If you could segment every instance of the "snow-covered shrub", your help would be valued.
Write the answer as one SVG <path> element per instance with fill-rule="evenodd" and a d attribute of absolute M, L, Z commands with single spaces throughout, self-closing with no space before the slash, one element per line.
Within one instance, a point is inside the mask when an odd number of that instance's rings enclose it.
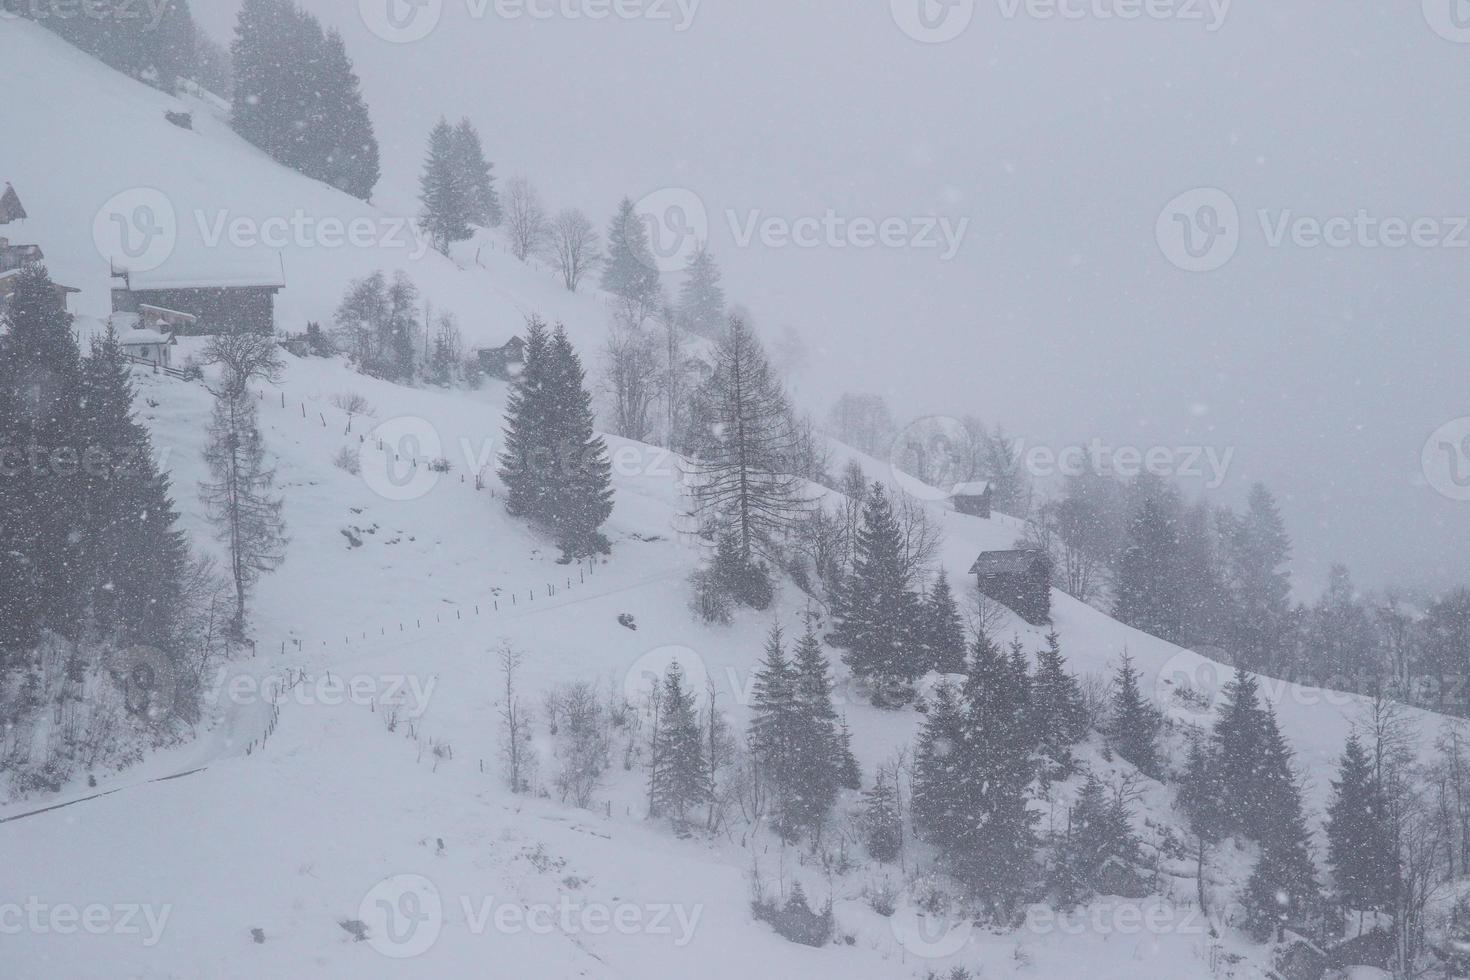
<path fill-rule="evenodd" d="M 360 455 L 348 446 L 343 446 L 333 459 L 333 464 L 348 473 L 355 476 L 360 474 Z"/>
<path fill-rule="evenodd" d="M 733 603 L 729 595 L 712 569 L 701 568 L 696 570 L 691 576 L 690 582 L 692 590 L 691 609 L 704 622 L 713 624 L 726 625 L 730 623 Z"/>

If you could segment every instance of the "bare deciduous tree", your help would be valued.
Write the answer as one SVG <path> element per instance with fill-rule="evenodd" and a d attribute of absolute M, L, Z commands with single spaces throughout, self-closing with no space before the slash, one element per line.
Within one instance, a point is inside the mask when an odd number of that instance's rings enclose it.
<path fill-rule="evenodd" d="M 536 190 L 527 178 L 518 175 L 507 182 L 504 206 L 506 230 L 513 254 L 523 262 L 540 248 L 546 237 L 547 227 L 545 211 Z"/>
<path fill-rule="evenodd" d="M 562 276 L 565 287 L 569 292 L 576 292 L 583 277 L 600 262 L 599 247 L 599 236 L 588 217 L 579 209 L 570 208 L 559 211 L 550 224 L 548 248 L 555 266 Z"/>
<path fill-rule="evenodd" d="M 649 441 L 653 422 L 653 409 L 659 394 L 660 366 L 656 338 L 641 325 L 624 321 L 614 325 L 610 331 L 605 354 L 604 387 L 612 402 L 614 428 L 617 435 L 639 442 Z"/>
<path fill-rule="evenodd" d="M 521 654 L 508 642 L 503 642 L 499 652 L 499 662 L 502 679 L 502 698 L 500 709 L 501 754 L 509 787 L 515 793 L 529 793 L 534 767 L 534 759 L 531 746 L 531 713 L 521 702 L 518 685 L 520 668 L 523 662 Z"/>

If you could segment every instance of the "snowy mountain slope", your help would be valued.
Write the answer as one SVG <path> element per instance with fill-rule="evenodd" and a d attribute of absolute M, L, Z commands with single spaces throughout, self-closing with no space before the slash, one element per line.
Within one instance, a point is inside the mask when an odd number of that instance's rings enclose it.
<path fill-rule="evenodd" d="M 42 244 L 54 279 L 83 290 L 72 302 L 73 311 L 100 317 L 110 311 L 109 259 L 165 279 L 284 274 L 286 287 L 277 298 L 278 327 L 299 333 L 310 320 L 328 324 L 349 282 L 379 269 L 407 271 L 436 310 L 455 312 L 468 345 L 498 345 L 520 329 L 530 311 L 566 324 L 574 340 L 585 347 L 600 341 L 607 311 L 597 294 L 568 295 L 550 270 L 523 267 L 492 235 L 459 246 L 454 261 L 435 253 L 418 238 L 411 215 L 389 213 L 281 167 L 233 133 L 217 107 L 205 99 L 173 98 L 112 71 L 35 24 L 8 18 L 0 27 L 0 62 L 16 91 L 44 93 L 44 98 L 6 99 L 0 113 L 7 150 L 0 160 L 0 180 L 13 183 L 31 217 L 9 235 Z M 192 113 L 192 132 L 164 119 L 167 111 Z M 123 252 L 122 222 L 137 258 Z M 361 237 L 344 231 L 360 225 Z"/>
<path fill-rule="evenodd" d="M 477 491 L 474 479 L 498 449 L 505 387 L 450 393 L 403 388 L 356 375 L 338 361 L 290 359 L 283 384 L 261 391 L 261 422 L 284 489 L 291 545 L 283 568 L 263 581 L 252 606 L 258 657 L 235 666 L 212 694 L 198 740 L 54 797 L 0 805 L 0 845 L 7 891 L 41 907 L 146 905 L 160 929 L 80 935 L 55 921 L 16 933 L 0 918 L 0 975 L 23 977 L 479 976 L 503 973 L 572 977 L 917 976 L 953 962 L 992 975 L 1074 976 L 1079 962 L 1101 980 L 1136 976 L 1211 977 L 1223 950 L 1246 956 L 1234 975 L 1253 976 L 1255 950 L 1229 934 L 1217 945 L 1189 910 L 1194 883 L 1178 879 L 1164 928 L 1139 931 L 1098 903 L 1109 929 L 1044 924 L 997 936 L 959 922 L 929 922 L 929 938 L 916 942 L 902 913 L 887 921 L 867 907 L 861 887 L 894 871 L 865 866 L 830 877 L 762 834 L 687 841 L 643 819 L 644 772 L 617 767 L 589 811 L 508 794 L 499 773 L 497 646 L 507 640 L 526 654 L 522 685 L 530 704 L 556 682 L 588 679 L 633 693 L 673 655 L 711 678 L 720 707 L 743 726 L 749 682 L 771 623 L 794 630 L 807 601 L 788 584 L 770 614 L 740 613 L 730 627 L 704 627 L 688 613 L 685 580 L 702 555 L 678 530 L 683 506 L 677 461 L 656 449 L 612 439 L 617 506 L 608 528 L 614 555 L 591 569 L 556 565 L 556 551 L 502 511 L 492 477 Z M 108 265 L 91 240 L 94 214 L 110 197 L 135 185 L 159 188 L 178 208 L 385 217 L 367 206 L 274 166 L 196 104 L 194 134 L 162 120 L 174 100 L 122 80 L 39 29 L 5 21 L 0 60 L 22 80 L 48 85 L 69 121 L 59 128 L 41 107 L 0 105 L 0 124 L 19 146 L 51 145 L 55 153 L 5 159 L 3 176 L 17 183 L 57 277 L 84 288 L 80 310 L 105 312 Z M 328 317 L 348 279 L 380 267 L 407 268 L 438 306 L 456 308 L 470 341 L 494 342 L 531 310 L 566 321 L 584 352 L 598 345 L 605 315 L 596 297 L 567 297 L 549 276 L 488 250 L 483 269 L 371 250 L 286 248 L 282 326 Z M 1128 649 L 1158 700 L 1182 723 L 1206 725 L 1224 669 L 1056 594 L 1054 619 L 1074 671 L 1106 673 Z M 197 496 L 210 398 L 201 386 L 139 371 L 140 401 L 196 547 L 214 547 Z M 749 916 L 747 873 L 756 865 L 767 882 L 799 880 L 818 901 L 831 894 L 846 944 L 818 951 L 786 943 Z M 1267 683 L 1302 769 L 1319 773 L 1336 761 L 1359 701 Z M 921 717 L 869 708 L 844 682 L 840 692 L 865 775 L 912 739 Z M 980 551 L 1011 546 L 1020 529 L 1011 519 L 973 520 L 939 502 L 944 566 L 958 583 Z M 380 900 L 407 917 L 438 895 L 443 922 L 398 936 L 384 922 L 358 943 L 340 923 L 383 916 Z M 178 267 L 247 265 L 275 254 L 203 249 L 182 225 Z M 1248 854 L 1222 854 L 1210 871 L 1222 904 L 1248 868 Z M 1170 790 L 1151 785 L 1140 805 L 1139 824 L 1174 825 Z M 578 921 L 516 924 L 512 911 L 566 899 Z M 253 684 L 307 672 L 272 711 Z M 349 419 L 330 402 L 350 390 L 376 406 L 375 418 Z M 393 452 L 451 463 L 444 475 L 388 465 Z M 1011 619 L 1000 630 L 1036 649 L 1044 632 Z M 363 455 L 364 476 L 333 465 L 343 448 Z M 1206 693 L 1205 707 L 1187 707 L 1173 695 L 1185 683 Z M 626 930 L 581 918 L 593 909 L 626 915 Z M 1320 778 L 1308 785 L 1315 824 L 1328 786 Z M 35 815 L 29 811 L 114 789 L 118 792 Z M 888 478 L 885 465 L 855 455 L 872 478 Z M 1108 769 L 1095 744 L 1082 752 L 1087 763 Z M 388 703 L 408 697 L 393 731 Z M 508 919 L 484 924 L 486 901 Z M 1427 735 L 1441 720 L 1416 713 Z M 146 779 L 203 768 L 179 779 Z"/>

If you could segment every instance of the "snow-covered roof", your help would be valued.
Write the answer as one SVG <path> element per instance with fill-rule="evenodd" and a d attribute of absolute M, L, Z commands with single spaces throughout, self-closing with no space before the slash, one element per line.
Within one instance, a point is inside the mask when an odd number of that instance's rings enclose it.
<path fill-rule="evenodd" d="M 118 334 L 118 341 L 121 346 L 141 346 L 173 343 L 173 334 L 145 329 L 132 329 Z"/>
<path fill-rule="evenodd" d="M 954 496 L 965 497 L 976 497 L 983 496 L 990 491 L 992 484 L 988 481 L 971 481 L 958 484 L 954 487 L 952 492 Z"/>
<path fill-rule="evenodd" d="M 135 291 L 223 288 L 284 288 L 285 283 L 279 271 L 260 268 L 252 269 L 202 269 L 192 270 L 176 269 L 167 265 L 162 268 L 146 272 L 128 272 L 127 277 L 129 288 Z"/>
<path fill-rule="evenodd" d="M 168 317 L 176 317 L 186 319 L 191 322 L 198 321 L 196 315 L 151 304 L 139 304 L 140 311 L 161 314 Z"/>
<path fill-rule="evenodd" d="M 1037 560 L 1043 557 L 1042 553 L 1034 550 L 1021 550 L 990 551 L 982 553 L 971 568 L 971 574 L 1024 574 L 1030 571 Z"/>

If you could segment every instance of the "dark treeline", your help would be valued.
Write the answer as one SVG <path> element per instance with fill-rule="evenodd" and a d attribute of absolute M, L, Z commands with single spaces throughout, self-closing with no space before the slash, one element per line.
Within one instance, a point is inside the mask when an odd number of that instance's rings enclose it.
<path fill-rule="evenodd" d="M 1253 487 L 1242 512 L 1201 500 L 1187 502 L 1176 486 L 1146 475 L 1128 483 L 1092 474 L 1068 479 L 1059 497 L 1034 509 L 1032 526 L 1021 542 L 1053 554 L 1056 588 L 1109 609 L 1120 620 L 1168 640 L 1270 676 L 1370 694 L 1381 688 L 1398 699 L 1462 715 L 1470 708 L 1463 679 L 1470 677 L 1470 590 L 1458 588 L 1431 599 L 1418 600 L 1393 587 L 1371 595 L 1357 589 L 1346 566 L 1332 566 L 1324 592 L 1312 603 L 1293 602 L 1288 566 L 1292 544 L 1273 495 L 1263 484 Z"/>

